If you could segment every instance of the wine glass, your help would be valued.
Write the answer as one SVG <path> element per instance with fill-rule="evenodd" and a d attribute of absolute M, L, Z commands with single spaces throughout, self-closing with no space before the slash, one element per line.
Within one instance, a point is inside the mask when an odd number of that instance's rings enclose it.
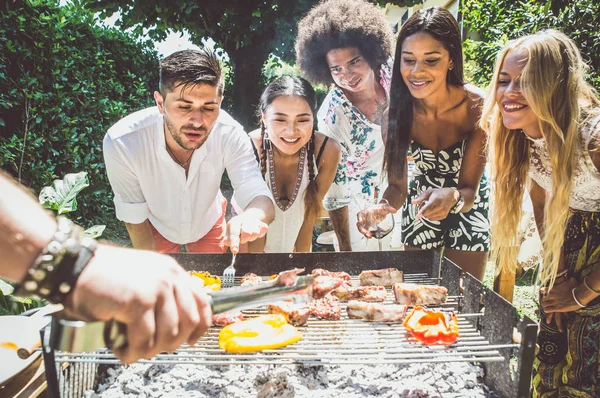
<path fill-rule="evenodd" d="M 382 251 L 382 244 L 381 240 L 393 231 L 395 224 L 393 214 L 383 209 L 390 205 L 386 199 L 382 199 L 377 205 L 372 205 L 365 208 L 365 227 L 373 237 L 377 239 L 379 251 Z"/>

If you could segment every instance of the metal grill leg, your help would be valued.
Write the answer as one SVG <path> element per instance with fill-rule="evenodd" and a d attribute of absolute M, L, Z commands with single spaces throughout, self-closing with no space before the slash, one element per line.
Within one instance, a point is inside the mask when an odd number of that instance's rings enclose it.
<path fill-rule="evenodd" d="M 58 381 L 57 365 L 55 361 L 54 349 L 50 343 L 52 326 L 47 326 L 39 331 L 41 336 L 43 360 L 44 360 L 45 373 L 48 389 L 48 394 L 49 398 L 60 398 L 60 393 Z M 55 318 L 53 316 L 53 324 Z"/>

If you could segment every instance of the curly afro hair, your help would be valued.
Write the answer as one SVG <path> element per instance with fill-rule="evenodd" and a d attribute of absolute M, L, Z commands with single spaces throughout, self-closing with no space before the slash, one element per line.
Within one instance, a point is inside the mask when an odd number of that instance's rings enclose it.
<path fill-rule="evenodd" d="M 298 34 L 295 45 L 297 63 L 303 75 L 314 84 L 321 84 L 328 86 L 334 83 L 326 60 L 326 54 L 331 50 L 340 48 L 357 47 L 378 77 L 382 65 L 391 58 L 393 36 L 391 28 L 385 18 L 383 12 L 374 5 L 365 0 L 327 0 L 321 2 L 307 13 L 298 23 Z"/>

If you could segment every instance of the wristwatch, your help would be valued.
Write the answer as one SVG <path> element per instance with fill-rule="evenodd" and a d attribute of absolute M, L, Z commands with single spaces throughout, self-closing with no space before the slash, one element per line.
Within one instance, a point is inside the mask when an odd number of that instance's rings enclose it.
<path fill-rule="evenodd" d="M 464 205 L 464 197 L 463 193 L 459 190 L 453 187 L 454 191 L 458 192 L 459 196 L 458 200 L 455 205 L 451 208 L 450 213 L 452 214 L 456 214 L 460 213 L 461 210 Z"/>

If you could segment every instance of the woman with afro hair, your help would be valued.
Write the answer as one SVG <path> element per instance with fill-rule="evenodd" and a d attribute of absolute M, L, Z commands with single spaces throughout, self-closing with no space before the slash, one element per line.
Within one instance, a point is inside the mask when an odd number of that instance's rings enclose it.
<path fill-rule="evenodd" d="M 299 23 L 295 48 L 298 65 L 303 75 L 314 84 L 332 87 L 317 114 L 319 131 L 339 142 L 342 148 L 342 158 L 339 163 L 334 181 L 322 204 L 329 212 L 337 237 L 336 245 L 341 251 L 358 250 L 376 250 L 377 244 L 373 244 L 358 231 L 354 221 L 359 211 L 377 201 L 379 192 L 384 192 L 386 184 L 381 175 L 384 155 L 384 140 L 381 127 L 384 113 L 387 109 L 391 76 L 392 31 L 380 9 L 364 0 L 326 0 L 314 7 Z"/>

